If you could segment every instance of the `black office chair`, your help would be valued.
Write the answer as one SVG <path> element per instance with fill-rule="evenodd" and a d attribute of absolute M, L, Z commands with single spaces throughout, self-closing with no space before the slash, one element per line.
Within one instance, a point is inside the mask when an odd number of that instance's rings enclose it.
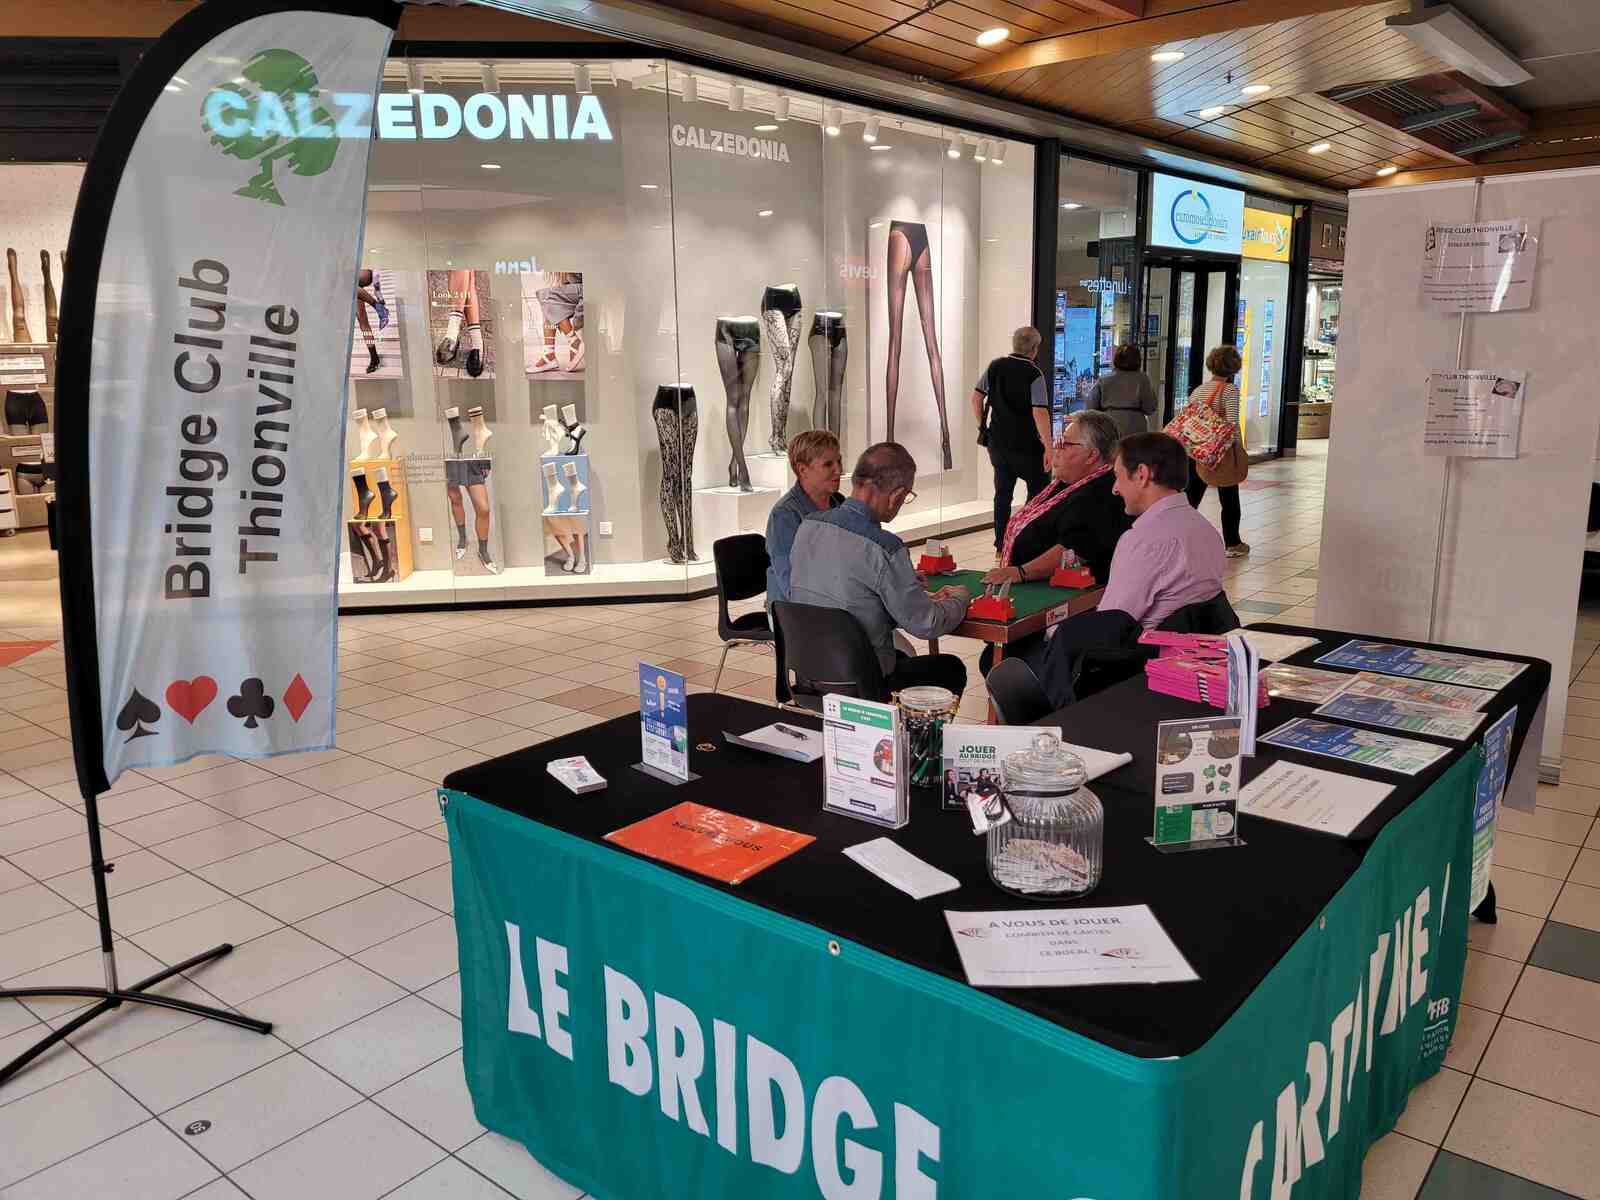
<path fill-rule="evenodd" d="M 1140 644 L 1135 640 L 1122 647 L 1095 648 L 1079 654 L 1073 681 L 1073 692 L 1078 701 L 1142 673 L 1146 662 L 1159 656 L 1158 648 Z M 1219 636 L 1240 628 L 1241 624 L 1224 591 L 1206 600 L 1193 603 L 1177 610 L 1157 626 L 1160 631 L 1214 635 Z"/>
<path fill-rule="evenodd" d="M 730 614 L 728 604 L 765 594 L 769 561 L 763 534 L 748 533 L 718 539 L 712 546 L 718 596 L 718 634 L 725 644 L 713 686 L 713 692 L 718 690 L 728 654 L 735 645 L 758 644 L 775 644 L 775 634 L 763 609 L 734 618 Z M 783 673 L 780 657 L 778 676 L 781 684 Z"/>
<path fill-rule="evenodd" d="M 793 705 L 820 713 L 824 694 L 837 693 L 879 702 L 889 700 L 889 691 L 876 654 L 860 624 L 846 610 L 778 600 L 773 608 L 785 651 L 782 663 Z"/>
<path fill-rule="evenodd" d="M 1053 711 L 1053 707 L 1033 671 L 1022 658 L 1008 658 L 995 665 L 986 678 L 988 693 L 1000 723 L 1004 725 L 1028 725 L 1048 715 Z"/>

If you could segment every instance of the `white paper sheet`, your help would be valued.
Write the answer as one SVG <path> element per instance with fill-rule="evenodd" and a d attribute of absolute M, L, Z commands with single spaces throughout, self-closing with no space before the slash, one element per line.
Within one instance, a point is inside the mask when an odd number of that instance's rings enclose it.
<path fill-rule="evenodd" d="M 1253 647 L 1263 662 L 1279 662 L 1301 651 L 1318 645 L 1318 639 L 1312 637 L 1274 633 L 1250 629 L 1238 631 Z"/>
<path fill-rule="evenodd" d="M 969 983 L 982 987 L 1055 987 L 1192 981 L 1199 978 L 1147 905 L 1117 907 L 945 913 Z"/>
<path fill-rule="evenodd" d="M 845 848 L 843 853 L 878 878 L 918 900 L 956 889 L 961 885 L 957 878 L 921 860 L 888 838 L 878 838 Z"/>
<path fill-rule="evenodd" d="M 1347 838 L 1360 824 L 1393 790 L 1392 786 L 1285 761 L 1278 761 L 1244 787 L 1238 802 L 1239 812 Z"/>

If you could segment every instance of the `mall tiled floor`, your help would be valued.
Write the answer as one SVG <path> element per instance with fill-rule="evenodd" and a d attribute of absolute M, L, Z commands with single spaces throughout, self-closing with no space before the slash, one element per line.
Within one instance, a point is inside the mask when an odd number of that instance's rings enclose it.
<path fill-rule="evenodd" d="M 174 994 L 240 1008 L 278 1024 L 267 1038 L 157 1010 L 126 1011 L 95 1023 L 0 1090 L 0 1198 L 91 1196 L 133 1200 L 423 1197 L 576 1197 L 514 1145 L 475 1124 L 462 1078 L 448 852 L 432 789 L 454 768 L 631 710 L 635 661 L 652 656 L 679 663 L 705 688 L 720 654 L 712 600 L 686 602 L 344 617 L 338 750 L 253 764 L 214 760 L 128 774 L 102 802 L 121 967 L 129 980 L 226 938 L 239 949 L 169 986 Z M 1363 1196 L 1377 1200 L 1522 1200 L 1600 1196 L 1600 686 L 1600 616 L 1579 625 L 1563 785 L 1541 788 L 1535 815 L 1504 814 L 1495 868 L 1501 923 L 1474 927 L 1464 1002 L 1446 1070 L 1413 1096 L 1398 1128 L 1369 1155 Z M 8 984 L 100 980 L 85 838 L 70 758 L 59 648 L 50 647 L 0 671 L 0 976 Z M 1232 564 L 1230 592 L 1245 618 L 1313 621 L 1324 460 L 1313 443 L 1301 458 L 1256 468 L 1244 496 L 1245 534 L 1255 553 Z M 0 1060 L 7 1060 L 70 1010 L 58 1004 L 0 1002 Z M 0 588 L 0 641 L 59 636 L 37 596 Z M 743 651 L 731 655 L 723 688 L 770 699 L 771 658 Z M 958 559 L 982 562 L 989 542 L 983 533 L 958 539 Z M 964 703 L 975 717 L 985 702 L 975 687 Z"/>

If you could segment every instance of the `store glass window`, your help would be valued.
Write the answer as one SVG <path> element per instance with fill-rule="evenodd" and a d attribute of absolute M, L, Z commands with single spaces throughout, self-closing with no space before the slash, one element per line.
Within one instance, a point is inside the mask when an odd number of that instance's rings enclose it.
<path fill-rule="evenodd" d="M 1288 295 L 1294 214 L 1292 205 L 1252 195 L 1246 202 L 1236 341 L 1244 362 L 1237 380 L 1241 396 L 1240 421 L 1248 452 L 1254 455 L 1275 453 L 1279 449 L 1288 319 Z"/>
<path fill-rule="evenodd" d="M 719 537 L 764 530 L 772 506 L 795 482 L 786 447 L 802 430 L 828 428 L 841 438 L 845 476 L 862 448 L 893 436 L 918 459 L 917 497 L 895 524 L 907 539 L 980 524 L 991 509 L 991 476 L 967 398 L 980 371 L 1028 318 L 1032 228 L 1032 147 L 657 59 L 588 61 L 390 63 L 377 144 L 351 354 L 351 471 L 341 591 L 345 603 L 425 602 L 433 592 L 464 600 L 583 594 L 674 594 L 713 586 L 712 545 Z"/>
<path fill-rule="evenodd" d="M 1058 414 L 1080 410 L 1096 378 L 1112 371 L 1112 356 L 1117 346 L 1142 341 L 1134 326 L 1138 306 L 1137 173 L 1129 170 L 1066 155 L 1061 163 L 1055 280 L 1055 364 L 1054 401 Z"/>

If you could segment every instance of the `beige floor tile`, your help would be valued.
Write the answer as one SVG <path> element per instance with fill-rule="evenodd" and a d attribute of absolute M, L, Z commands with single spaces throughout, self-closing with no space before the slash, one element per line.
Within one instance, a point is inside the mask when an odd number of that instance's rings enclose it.
<path fill-rule="evenodd" d="M 1492 878 L 1496 894 L 1497 904 L 1500 908 L 1540 918 L 1546 918 L 1561 889 L 1561 881 L 1496 864 L 1492 867 Z"/>
<path fill-rule="evenodd" d="M 1545 807 L 1537 807 L 1532 814 L 1502 806 L 1498 819 L 1498 831 L 1540 838 L 1569 845 L 1582 845 L 1594 821 L 1593 817 Z"/>
<path fill-rule="evenodd" d="M 1461 998 L 1463 1002 L 1498 1013 L 1503 1011 L 1523 966 L 1513 960 L 1475 951 L 1469 947 L 1465 976 Z"/>
<path fill-rule="evenodd" d="M 1476 921 L 1469 922 L 1469 944 L 1473 949 L 1520 962 L 1525 961 L 1543 926 L 1543 919 L 1508 910 L 1499 912 L 1498 923 L 1491 925 Z"/>
<path fill-rule="evenodd" d="M 1564 887 L 1552 910 L 1551 919 L 1564 923 L 1600 932 L 1600 888 L 1593 887 L 1569 881 Z"/>
<path fill-rule="evenodd" d="M 1363 1165 L 1360 1200 L 1413 1200 L 1428 1172 L 1436 1152 L 1433 1146 L 1393 1131 L 1376 1142 L 1369 1151 Z"/>
<path fill-rule="evenodd" d="M 1473 1082 L 1444 1145 L 1445 1149 L 1587 1200 L 1600 1200 L 1600 1118 L 1480 1079 Z"/>
<path fill-rule="evenodd" d="M 1443 1067 L 1435 1076 L 1413 1090 L 1408 1098 L 1406 1107 L 1396 1124 L 1396 1131 L 1436 1147 L 1443 1140 L 1470 1081 L 1470 1075 Z"/>
<path fill-rule="evenodd" d="M 1506 1014 L 1521 1020 L 1600 1042 L 1600 984 L 1530 965 L 1525 970 L 1506 1008 Z"/>
<path fill-rule="evenodd" d="M 1580 852 L 1569 877 L 1571 881 L 1592 886 L 1600 887 L 1600 850 L 1585 849 Z"/>
<path fill-rule="evenodd" d="M 1456 1022 L 1450 1047 L 1445 1060 L 1445 1066 L 1470 1074 L 1474 1073 L 1499 1019 L 1498 1014 L 1463 1002 L 1457 1007 Z"/>
<path fill-rule="evenodd" d="M 1499 832 L 1496 837 L 1494 855 L 1496 862 L 1513 868 L 1565 880 L 1577 855 L 1577 847 L 1508 832 Z"/>
<path fill-rule="evenodd" d="M 1482 1078 L 1600 1116 L 1600 1043 L 1509 1018 L 1502 1019 L 1477 1073 Z"/>
<path fill-rule="evenodd" d="M 1556 785 L 1540 785 L 1537 790 L 1537 804 L 1542 807 L 1552 808 L 1583 815 L 1595 816 L 1600 813 L 1600 788 L 1591 788 L 1567 782 Z M 1600 707 L 1600 702 L 1595 703 Z"/>

